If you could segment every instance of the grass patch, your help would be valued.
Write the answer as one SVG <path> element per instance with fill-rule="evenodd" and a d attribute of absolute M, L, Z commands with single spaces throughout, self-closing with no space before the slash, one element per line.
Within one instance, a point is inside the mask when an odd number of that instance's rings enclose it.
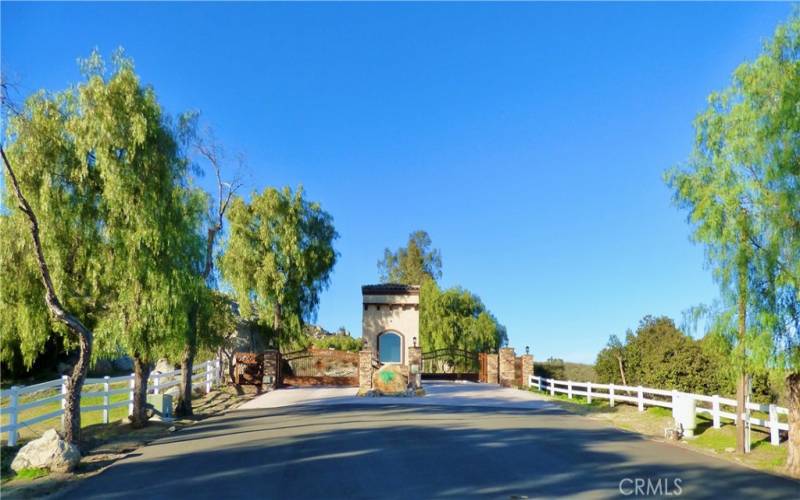
<path fill-rule="evenodd" d="M 671 417 L 672 413 L 671 409 L 662 407 L 655 406 L 646 408 L 646 412 L 650 415 L 658 417 Z"/>
<path fill-rule="evenodd" d="M 696 418 L 695 438 L 684 441 L 688 446 L 740 462 L 755 468 L 781 474 L 787 460 L 788 450 L 786 443 L 776 446 L 771 445 L 769 432 L 755 427 L 751 428 L 751 453 L 743 455 L 731 452 L 736 446 L 736 428 L 732 421 L 721 418 L 721 428 L 714 429 L 711 415 L 699 414 Z M 612 409 L 606 399 L 594 399 L 590 405 L 584 397 L 575 395 L 571 400 L 561 393 L 550 397 L 549 391 L 538 391 L 536 387 L 529 390 L 546 396 L 567 410 L 591 418 L 604 420 L 619 428 L 658 438 L 663 438 L 663 429 L 672 425 L 672 409 L 656 406 L 646 407 L 645 411 L 639 413 L 637 405 L 619 402 Z"/>
<path fill-rule="evenodd" d="M 23 424 L 19 431 L 19 443 L 40 437 L 48 428 L 60 428 L 62 418 L 59 416 L 30 425 Z M 18 414 L 17 421 L 21 422 L 38 416 L 57 411 L 61 408 L 61 401 L 54 401 L 49 403 L 24 410 Z M 18 399 L 18 404 L 23 404 L 59 394 L 60 388 L 54 388 L 32 394 L 23 395 Z M 102 423 L 102 410 L 88 412 L 82 411 L 81 416 L 81 426 L 86 427 Z M 126 405 L 109 410 L 109 421 L 114 422 L 126 418 L 129 412 Z M 4 409 L 8 407 L 10 403 L 9 398 L 3 398 L 0 408 L 0 421 L 5 426 L 10 420 L 10 416 Z M 82 407 L 99 405 L 103 404 L 103 396 L 84 397 L 80 398 Z M 110 403 L 120 402 L 128 399 L 128 393 L 110 395 L 109 399 Z M 104 390 L 102 384 L 85 385 L 84 391 L 91 392 Z M 122 382 L 109 385 L 111 390 L 129 387 L 128 382 Z M 7 442 L 7 438 L 4 434 L 3 442 Z"/>
<path fill-rule="evenodd" d="M 46 476 L 50 473 L 48 470 L 41 468 L 25 468 L 16 473 L 14 480 L 31 480 Z"/>

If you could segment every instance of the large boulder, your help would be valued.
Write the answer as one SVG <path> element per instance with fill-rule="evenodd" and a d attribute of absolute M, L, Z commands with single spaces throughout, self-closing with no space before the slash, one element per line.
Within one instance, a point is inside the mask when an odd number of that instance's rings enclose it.
<path fill-rule="evenodd" d="M 81 456 L 78 447 L 63 440 L 55 429 L 49 429 L 41 437 L 28 443 L 20 449 L 11 464 L 12 471 L 18 472 L 24 469 L 35 468 L 48 469 L 53 472 L 68 472 L 74 469 L 79 462 Z"/>
<path fill-rule="evenodd" d="M 160 358 L 156 363 L 154 370 L 154 372 L 165 373 L 173 371 L 176 369 L 174 364 L 170 363 L 166 358 Z"/>
<path fill-rule="evenodd" d="M 384 366 L 373 374 L 373 389 L 378 393 L 384 395 L 395 395 L 404 394 L 408 386 L 408 377 L 405 366 L 394 364 Z"/>

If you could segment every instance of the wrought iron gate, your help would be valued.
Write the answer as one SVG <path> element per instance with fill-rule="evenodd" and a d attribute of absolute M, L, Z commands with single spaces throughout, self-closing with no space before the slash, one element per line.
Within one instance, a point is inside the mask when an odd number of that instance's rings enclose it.
<path fill-rule="evenodd" d="M 467 380 L 477 382 L 479 381 L 481 369 L 481 361 L 479 358 L 479 353 L 462 349 L 440 349 L 431 351 L 422 354 L 422 379 L 457 380 Z"/>

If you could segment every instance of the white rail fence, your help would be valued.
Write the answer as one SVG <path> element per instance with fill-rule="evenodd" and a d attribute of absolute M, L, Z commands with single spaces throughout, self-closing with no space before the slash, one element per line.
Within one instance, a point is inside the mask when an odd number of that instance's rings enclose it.
<path fill-rule="evenodd" d="M 697 405 L 696 414 L 701 413 L 711 415 L 714 428 L 721 428 L 721 417 L 737 422 L 737 401 L 717 395 L 709 396 L 670 390 L 655 389 L 639 386 L 629 386 L 558 380 L 531 375 L 528 382 L 528 387 L 537 387 L 539 391 L 546 392 L 553 396 L 557 393 L 566 394 L 570 400 L 576 395 L 585 397 L 590 404 L 594 398 L 608 400 L 611 407 L 617 402 L 635 403 L 641 413 L 648 406 L 673 407 L 673 400 L 680 395 L 690 396 L 699 402 L 705 403 L 708 407 Z M 780 430 L 789 431 L 788 423 L 780 421 L 779 415 L 788 415 L 788 409 L 774 404 L 763 404 L 747 402 L 747 410 L 759 411 L 769 415 L 766 419 L 749 416 L 749 424 L 763 427 L 769 430 L 771 444 L 777 446 L 780 442 Z M 741 418 L 747 418 L 747 413 L 743 413 Z M 722 407 L 732 410 L 726 412 Z"/>
<path fill-rule="evenodd" d="M 0 391 L 0 399 L 4 400 L 8 399 L 8 404 L 0 408 L 0 414 L 8 416 L 8 422 L 0 426 L 0 434 L 6 433 L 9 447 L 16 445 L 21 428 L 62 416 L 64 412 L 67 375 L 62 378 L 29 386 L 14 386 L 9 389 Z M 81 396 L 82 398 L 102 397 L 102 404 L 81 407 L 81 413 L 102 411 L 102 423 L 108 424 L 110 411 L 115 408 L 128 406 L 128 416 L 133 410 L 134 374 L 114 377 L 86 378 Z M 194 365 L 192 379 L 193 389 L 199 386 L 208 394 L 219 381 L 220 363 L 218 359 Z M 153 394 L 163 393 L 169 388 L 180 385 L 182 369 L 167 372 L 152 372 L 148 380 L 147 392 Z M 60 409 L 20 420 L 21 412 L 60 401 Z M 112 396 L 127 393 L 127 398 L 111 402 Z M 57 393 L 50 395 L 56 388 L 61 388 Z M 27 396 L 24 403 L 21 396 Z"/>

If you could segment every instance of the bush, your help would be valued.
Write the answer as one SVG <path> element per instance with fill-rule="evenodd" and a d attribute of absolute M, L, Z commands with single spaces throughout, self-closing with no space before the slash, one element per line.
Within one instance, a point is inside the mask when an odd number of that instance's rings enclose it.
<path fill-rule="evenodd" d="M 312 346 L 319 349 L 328 349 L 332 348 L 337 350 L 355 352 L 361 351 L 362 343 L 361 339 L 357 339 L 347 335 L 336 334 L 338 335 L 331 335 L 318 339 L 314 339 L 312 342 Z"/>

